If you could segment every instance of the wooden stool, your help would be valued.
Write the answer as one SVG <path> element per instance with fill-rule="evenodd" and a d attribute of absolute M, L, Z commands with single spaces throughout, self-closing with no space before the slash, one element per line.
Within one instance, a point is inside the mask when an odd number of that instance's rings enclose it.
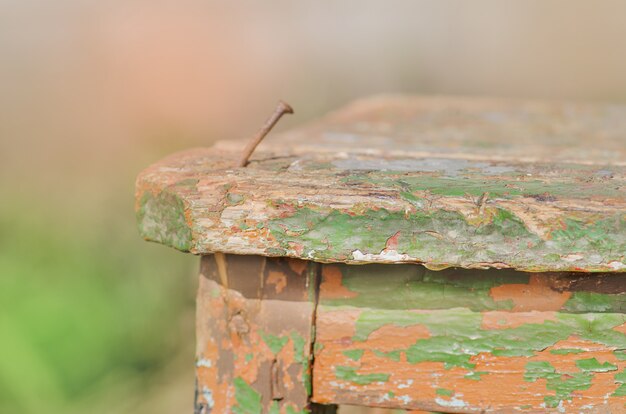
<path fill-rule="evenodd" d="M 137 179 L 137 213 L 140 231 L 144 238 L 202 256 L 197 301 L 196 413 L 333 413 L 335 403 L 456 413 L 564 412 L 569 413 L 626 413 L 626 107 L 434 97 L 379 97 L 356 102 L 318 122 L 265 140 L 246 167 L 234 167 L 244 144 L 228 142 L 175 154 L 146 169 Z"/>

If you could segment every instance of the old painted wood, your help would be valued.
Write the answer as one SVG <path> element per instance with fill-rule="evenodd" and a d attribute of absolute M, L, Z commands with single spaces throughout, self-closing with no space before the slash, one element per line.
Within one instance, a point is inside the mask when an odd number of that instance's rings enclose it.
<path fill-rule="evenodd" d="M 221 143 L 213 148 L 192 150 L 170 156 L 145 170 L 137 179 L 136 204 L 140 232 L 147 239 L 198 254 L 217 252 L 270 256 L 286 256 L 323 262 L 366 263 L 422 263 L 433 270 L 451 267 L 478 268 L 511 268 L 528 271 L 626 272 L 626 107 L 449 98 L 394 97 L 373 99 L 355 103 L 319 122 L 268 140 L 260 146 L 248 168 L 231 168 L 240 155 L 241 144 Z"/>
<path fill-rule="evenodd" d="M 264 414 L 331 413 L 332 407 L 311 407 L 309 401 L 311 389 L 311 357 L 317 264 L 294 259 L 271 259 L 249 256 L 234 257 L 229 255 L 217 259 L 212 256 L 203 256 L 197 300 L 197 346 L 196 367 L 197 379 L 196 414 Z"/>
<path fill-rule="evenodd" d="M 560 412 L 571 413 L 626 413 L 626 274 L 605 274 L 592 277 L 569 273 L 533 274 L 504 270 L 476 270 L 454 269 L 431 271 L 419 265 L 370 265 L 364 266 L 324 265 L 316 317 L 316 335 L 313 374 L 313 401 L 462 413 Z"/>

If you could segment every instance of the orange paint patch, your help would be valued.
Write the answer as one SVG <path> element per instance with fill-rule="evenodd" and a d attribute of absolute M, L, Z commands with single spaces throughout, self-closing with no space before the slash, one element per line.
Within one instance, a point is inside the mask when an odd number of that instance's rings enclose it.
<path fill-rule="evenodd" d="M 483 313 L 481 328 L 487 330 L 509 329 L 514 328 L 531 323 L 541 324 L 547 321 L 555 321 L 557 313 L 553 311 L 549 311 L 539 312 L 540 311 L 521 312 L 491 311 Z"/>
<path fill-rule="evenodd" d="M 355 292 L 351 291 L 342 285 L 342 274 L 340 268 L 336 266 L 327 265 L 322 267 L 322 281 L 320 285 L 320 297 L 324 299 L 338 299 L 353 298 L 359 295 Z"/>
<path fill-rule="evenodd" d="M 626 323 L 621 325 L 620 325 L 614 328 L 613 329 L 618 332 L 625 334 L 626 334 Z"/>
<path fill-rule="evenodd" d="M 361 310 L 325 311 L 321 306 L 318 310 L 316 322 L 316 341 L 329 341 L 346 340 L 351 343 L 351 339 L 355 334 L 356 321 L 361 314 Z"/>
<path fill-rule="evenodd" d="M 507 284 L 491 288 L 490 295 L 495 301 L 499 301 L 512 300 L 514 304 L 512 311 L 518 312 L 531 311 L 559 311 L 571 296 L 571 292 L 559 292 L 551 289 L 545 275 L 534 274 L 530 276 L 529 284 Z"/>
<path fill-rule="evenodd" d="M 414 344 L 417 340 L 431 337 L 429 330 L 424 325 L 414 325 L 403 327 L 392 325 L 385 325 L 372 332 L 367 339 L 368 348 L 386 352 L 401 349 L 405 349 Z"/>
<path fill-rule="evenodd" d="M 282 292 L 286 286 L 287 282 L 287 279 L 285 274 L 281 272 L 274 271 L 270 271 L 266 280 L 267 285 L 274 285 L 276 293 Z"/>

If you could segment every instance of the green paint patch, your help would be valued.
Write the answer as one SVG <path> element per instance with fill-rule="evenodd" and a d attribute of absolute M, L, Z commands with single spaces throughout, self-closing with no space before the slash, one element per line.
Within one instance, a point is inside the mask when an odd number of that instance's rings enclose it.
<path fill-rule="evenodd" d="M 451 396 L 455 393 L 453 392 L 455 391 L 447 389 L 443 388 L 438 388 L 436 389 L 436 393 L 437 395 L 446 396 Z"/>
<path fill-rule="evenodd" d="M 626 396 L 626 370 L 622 371 L 622 372 L 615 374 L 614 378 L 616 383 L 620 384 L 619 386 L 612 395 L 613 396 Z"/>
<path fill-rule="evenodd" d="M 345 356 L 355 361 L 356 361 L 360 360 L 365 350 L 361 349 L 355 349 L 353 350 L 346 350 L 342 352 Z"/>
<path fill-rule="evenodd" d="M 253 354 L 249 353 L 248 352 L 245 356 L 245 361 L 246 363 L 250 362 L 253 358 Z"/>
<path fill-rule="evenodd" d="M 615 357 L 620 360 L 626 360 L 626 350 L 616 350 L 613 352 Z"/>
<path fill-rule="evenodd" d="M 296 362 L 301 364 L 308 363 L 308 359 L 306 355 L 305 350 L 306 341 L 301 335 L 294 331 L 292 331 L 290 336 L 292 340 L 294 353 L 294 358 Z"/>
<path fill-rule="evenodd" d="M 270 349 L 274 355 L 278 354 L 287 343 L 289 341 L 289 337 L 285 336 L 275 336 L 275 335 L 263 332 L 259 332 L 262 338 L 265 343 Z"/>
<path fill-rule="evenodd" d="M 550 362 L 546 361 L 531 361 L 526 364 L 526 371 L 524 375 L 524 380 L 528 382 L 533 382 L 540 378 L 545 378 L 549 375 L 555 373 L 555 369 Z"/>
<path fill-rule="evenodd" d="M 550 350 L 550 353 L 556 355 L 560 355 L 577 354 L 586 352 L 585 350 L 572 348 L 563 348 L 559 349 L 554 349 Z"/>
<path fill-rule="evenodd" d="M 294 331 L 292 331 L 290 336 L 292 340 L 294 353 L 294 358 L 295 362 L 301 364 L 302 368 L 302 378 L 305 388 L 307 391 L 308 395 L 311 395 L 312 389 L 311 377 L 310 370 L 310 361 L 305 350 L 306 342 L 304 338 L 301 335 Z"/>
<path fill-rule="evenodd" d="M 397 362 L 400 361 L 402 351 L 398 350 L 386 352 L 381 351 L 377 350 L 373 350 L 374 354 L 379 357 L 383 358 L 387 358 Z"/>
<path fill-rule="evenodd" d="M 617 370 L 617 366 L 614 365 L 608 362 L 601 363 L 595 358 L 590 358 L 588 359 L 584 359 L 576 361 L 576 366 L 583 371 L 600 372 L 605 372 Z"/>
<path fill-rule="evenodd" d="M 622 396 L 626 396 L 626 384 L 621 384 L 615 391 L 611 396 L 621 397 Z"/>
<path fill-rule="evenodd" d="M 389 378 L 389 374 L 379 373 L 363 374 L 359 374 L 356 372 L 356 368 L 352 367 L 342 366 L 337 366 L 335 369 L 335 374 L 337 379 L 348 381 L 360 385 L 365 385 L 370 384 L 374 382 L 387 382 Z"/>
<path fill-rule="evenodd" d="M 233 381 L 235 389 L 235 398 L 237 405 L 232 408 L 234 414 L 262 414 L 262 403 L 261 405 L 262 398 L 260 394 L 256 391 L 240 377 L 236 377 Z"/>
<path fill-rule="evenodd" d="M 578 312 L 601 312 L 626 313 L 626 295 L 622 294 L 607 294 L 591 292 L 573 292 L 571 298 L 567 301 L 563 307 L 564 312 L 565 311 L 577 313 Z"/>
<path fill-rule="evenodd" d="M 449 253 L 451 244 L 455 245 L 455 254 L 459 263 L 492 262 L 506 262 L 505 258 L 501 256 L 505 251 L 510 256 L 512 246 L 518 254 L 521 246 L 531 245 L 545 247 L 541 238 L 527 230 L 522 221 L 511 213 L 497 208 L 490 221 L 477 227 L 468 223 L 461 213 L 443 210 L 426 211 L 418 210 L 407 216 L 404 211 L 391 211 L 383 209 L 371 210 L 363 210 L 352 213 L 333 210 L 321 210 L 298 206 L 291 216 L 272 219 L 267 223 L 271 233 L 284 249 L 289 249 L 291 244 L 296 243 L 305 247 L 300 256 L 319 260 L 330 259 L 339 260 L 352 258 L 354 251 L 358 250 L 364 254 L 369 253 L 378 254 L 385 248 L 387 240 L 399 231 L 400 235 L 397 250 L 413 257 L 430 257 L 429 262 L 447 264 L 450 260 Z M 481 248 L 477 250 L 477 245 L 494 247 L 496 250 Z M 449 238 L 448 234 L 454 234 L 454 239 Z M 502 252 L 495 251 L 503 247 Z"/>
<path fill-rule="evenodd" d="M 555 408 L 564 400 L 572 400 L 572 392 L 590 389 L 593 377 L 589 372 L 577 373 L 559 373 L 549 362 L 543 361 L 529 361 L 526 366 L 526 371 L 524 375 L 525 381 L 532 382 L 542 379 L 546 379 L 546 389 L 554 391 L 556 395 L 549 395 L 544 397 L 544 401 L 548 408 Z"/>
<path fill-rule="evenodd" d="M 186 222 L 184 201 L 173 193 L 166 190 L 155 196 L 149 191 L 144 192 L 139 203 L 139 208 L 136 213 L 136 217 L 140 233 L 145 239 L 161 243 L 175 248 L 182 251 L 189 251 L 192 243 L 192 233 Z"/>
<path fill-rule="evenodd" d="M 488 373 L 490 372 L 482 371 L 476 371 L 465 375 L 464 378 L 477 381 L 481 379 L 481 376 L 490 374 Z"/>
<path fill-rule="evenodd" d="M 237 205 L 243 203 L 244 199 L 244 196 L 240 194 L 233 193 L 229 193 L 226 195 L 226 199 L 229 205 Z"/>

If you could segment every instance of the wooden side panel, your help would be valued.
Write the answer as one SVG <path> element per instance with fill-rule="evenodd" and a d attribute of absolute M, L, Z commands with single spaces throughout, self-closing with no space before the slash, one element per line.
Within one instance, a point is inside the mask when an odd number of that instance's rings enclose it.
<path fill-rule="evenodd" d="M 253 256 L 234 256 L 217 255 L 203 257 L 197 301 L 197 382 L 196 413 L 231 414 L 246 414 L 277 413 L 292 414 L 309 412 L 308 401 L 311 385 L 310 367 L 315 281 L 318 265 L 295 259 L 270 259 Z"/>
<path fill-rule="evenodd" d="M 316 321 L 315 363 L 313 369 L 313 400 L 322 403 L 332 401 L 337 403 L 461 413 L 477 412 L 496 413 L 526 412 L 625 413 L 626 408 L 626 277 L 620 274 L 591 276 L 567 274 L 533 274 L 501 270 L 486 271 L 450 269 L 438 272 L 416 265 L 380 266 L 323 265 Z"/>

